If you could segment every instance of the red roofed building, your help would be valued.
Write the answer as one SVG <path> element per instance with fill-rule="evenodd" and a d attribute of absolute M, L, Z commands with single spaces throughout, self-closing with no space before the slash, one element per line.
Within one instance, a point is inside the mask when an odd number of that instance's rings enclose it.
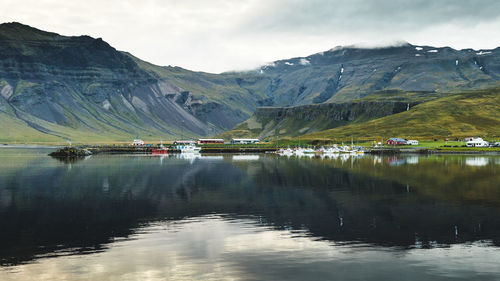
<path fill-rule="evenodd" d="M 407 140 L 400 138 L 391 138 L 389 139 L 388 139 L 386 143 L 388 144 L 386 145 L 405 145 L 407 144 Z"/>

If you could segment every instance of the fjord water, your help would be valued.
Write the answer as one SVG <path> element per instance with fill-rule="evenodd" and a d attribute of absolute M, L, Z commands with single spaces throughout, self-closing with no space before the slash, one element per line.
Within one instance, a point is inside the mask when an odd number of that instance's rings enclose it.
<path fill-rule="evenodd" d="M 215 155 L 198 157 L 127 155 L 92 156 L 78 161 L 60 161 L 46 156 L 48 149 L 16 149 L 2 148 L 0 155 L 0 280 L 500 280 L 500 156 L 443 155 L 421 156 L 414 155 L 319 158 L 289 158 L 272 155 Z"/>

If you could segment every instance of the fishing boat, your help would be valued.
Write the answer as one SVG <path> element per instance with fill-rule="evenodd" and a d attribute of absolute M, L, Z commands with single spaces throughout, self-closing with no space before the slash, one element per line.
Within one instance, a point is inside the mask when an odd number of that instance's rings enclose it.
<path fill-rule="evenodd" d="M 330 147 L 323 150 L 323 153 L 326 154 L 336 154 L 340 153 L 340 149 L 336 146 L 338 145 L 334 145 L 333 147 Z"/>
<path fill-rule="evenodd" d="M 293 155 L 294 151 L 292 149 L 288 148 L 286 149 L 280 149 L 278 152 L 279 155 L 284 156 L 288 156 L 288 157 Z"/>
<path fill-rule="evenodd" d="M 304 156 L 304 149 L 299 147 L 297 148 L 293 151 L 293 154 L 296 156 Z"/>
<path fill-rule="evenodd" d="M 152 150 L 152 154 L 155 155 L 161 155 L 168 154 L 168 148 L 167 148 L 163 146 L 162 142 L 161 142 L 159 147 L 157 148 L 153 148 Z"/>
<path fill-rule="evenodd" d="M 196 153 L 200 153 L 201 149 L 201 147 L 199 147 L 193 144 L 189 144 L 189 145 L 182 146 L 180 147 L 181 153 Z"/>
<path fill-rule="evenodd" d="M 313 155 L 317 152 L 313 149 L 311 148 L 305 148 L 307 149 L 303 149 L 303 153 L 305 154 L 309 154 Z"/>
<path fill-rule="evenodd" d="M 343 145 L 343 146 L 340 147 L 340 152 L 343 153 L 350 153 L 351 151 L 351 147 Z"/>

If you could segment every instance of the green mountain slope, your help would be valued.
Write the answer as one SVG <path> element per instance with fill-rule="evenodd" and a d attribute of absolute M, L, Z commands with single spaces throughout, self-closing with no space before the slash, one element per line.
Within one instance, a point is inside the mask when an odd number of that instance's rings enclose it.
<path fill-rule="evenodd" d="M 212 135 L 231 128 L 251 115 L 261 97 L 241 88 L 237 83 L 244 83 L 244 79 L 234 77 L 230 74 L 218 75 L 194 72 L 178 68 L 156 66 L 142 61 L 129 54 L 118 51 L 100 39 L 95 39 L 87 36 L 69 37 L 42 31 L 18 23 L 0 24 L 0 112 L 5 118 L 16 119 L 19 126 L 11 126 L 9 134 L 0 134 L 0 141 L 32 140 L 29 133 L 24 139 L 25 131 L 35 130 L 46 136 L 41 139 L 56 140 L 69 139 L 88 142 L 103 140 L 127 141 L 138 135 L 146 139 L 173 139 L 180 135 L 195 136 Z"/>
<path fill-rule="evenodd" d="M 293 137 L 316 131 L 321 131 L 350 124 L 360 123 L 385 116 L 404 111 L 410 103 L 402 102 L 384 101 L 380 102 L 366 101 L 356 101 L 356 102 L 336 104 L 332 103 L 328 103 L 319 105 L 308 105 L 284 108 L 276 107 L 272 107 L 258 108 L 252 117 L 238 125 L 230 131 L 219 135 L 224 138 L 241 137 L 257 137 L 261 139 L 278 136 L 282 136 Z M 412 101 L 411 105 L 417 104 Z"/>
<path fill-rule="evenodd" d="M 460 94 L 455 94 L 417 105 L 410 110 L 358 124 L 354 124 L 304 135 L 303 139 L 326 139 L 341 138 L 348 139 L 352 137 L 372 139 L 376 137 L 401 137 L 408 138 L 443 137 L 455 137 L 460 138 L 472 136 L 495 137 L 500 136 L 500 89 L 471 92 Z"/>

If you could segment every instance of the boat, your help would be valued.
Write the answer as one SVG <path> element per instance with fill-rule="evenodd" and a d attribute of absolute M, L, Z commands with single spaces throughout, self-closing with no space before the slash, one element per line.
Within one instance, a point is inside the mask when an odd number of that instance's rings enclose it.
<path fill-rule="evenodd" d="M 307 149 L 303 149 L 303 153 L 306 154 L 310 154 L 314 155 L 316 152 L 314 149 L 310 148 L 305 148 Z"/>
<path fill-rule="evenodd" d="M 299 147 L 297 148 L 293 151 L 293 154 L 296 156 L 304 156 L 304 149 L 303 149 Z"/>
<path fill-rule="evenodd" d="M 323 147 L 320 148 L 315 150 L 315 155 L 318 156 L 322 157 L 324 154 L 324 152 L 325 148 Z"/>
<path fill-rule="evenodd" d="M 153 148 L 152 150 L 152 154 L 155 155 L 161 155 L 168 154 L 168 148 L 167 148 L 163 146 L 162 142 L 161 142 L 159 147 L 157 148 Z"/>
<path fill-rule="evenodd" d="M 364 155 L 365 154 L 364 150 L 363 150 L 360 149 L 355 152 L 359 155 Z"/>
<path fill-rule="evenodd" d="M 328 155 L 332 154 L 336 154 L 340 153 L 340 149 L 335 145 L 332 147 L 330 147 L 323 150 L 323 153 Z"/>
<path fill-rule="evenodd" d="M 193 144 L 188 144 L 190 145 L 180 146 L 181 153 L 200 153 L 201 149 L 201 147 L 199 147 Z"/>
<path fill-rule="evenodd" d="M 351 148 L 348 146 L 344 146 L 344 145 L 340 147 L 340 152 L 343 153 L 349 153 L 351 152 Z"/>
<path fill-rule="evenodd" d="M 288 157 L 293 155 L 294 153 L 294 151 L 292 149 L 288 148 L 286 149 L 280 149 L 278 152 L 278 154 L 282 156 L 286 156 Z"/>

